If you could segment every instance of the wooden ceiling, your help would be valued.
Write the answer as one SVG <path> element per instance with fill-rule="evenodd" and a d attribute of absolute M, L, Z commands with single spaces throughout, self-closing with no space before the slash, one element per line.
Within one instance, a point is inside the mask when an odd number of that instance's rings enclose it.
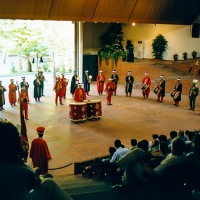
<path fill-rule="evenodd" d="M 170 24 L 191 25 L 200 14 L 200 0 L 0 0 L 0 19 L 21 19 L 44 20 L 59 20 L 74 21 L 97 22 L 110 22 L 133 23 L 131 22 L 140 23 Z"/>

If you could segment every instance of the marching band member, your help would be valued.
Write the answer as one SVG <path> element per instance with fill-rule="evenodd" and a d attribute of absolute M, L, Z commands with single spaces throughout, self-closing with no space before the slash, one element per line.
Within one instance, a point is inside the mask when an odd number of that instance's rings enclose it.
<path fill-rule="evenodd" d="M 10 79 L 11 83 L 9 85 L 9 91 L 8 95 L 10 104 L 12 106 L 16 106 L 17 101 L 17 97 L 16 93 L 17 89 L 17 85 L 15 84 L 14 83 L 14 79 Z"/>
<path fill-rule="evenodd" d="M 189 91 L 189 98 L 190 106 L 189 110 L 190 110 L 194 111 L 195 109 L 195 102 L 197 97 L 199 93 L 199 88 L 197 86 L 198 80 L 194 79 L 191 87 Z"/>
<path fill-rule="evenodd" d="M 22 88 L 25 87 L 26 91 L 28 92 L 29 85 L 27 81 L 26 83 L 25 77 L 22 77 L 22 82 L 20 84 L 21 90 L 22 92 Z"/>
<path fill-rule="evenodd" d="M 36 102 L 39 101 L 40 103 L 41 91 L 41 83 L 39 79 L 39 77 L 36 73 L 35 77 L 36 76 L 35 80 L 33 81 L 34 89 L 34 97 Z"/>
<path fill-rule="evenodd" d="M 88 96 L 89 96 L 90 86 L 91 81 L 92 81 L 88 73 L 90 71 L 86 70 L 85 73 L 83 83 L 84 81 L 84 89 Z"/>
<path fill-rule="evenodd" d="M 131 98 L 133 86 L 134 82 L 134 78 L 131 74 L 131 71 L 128 71 L 128 75 L 126 77 L 126 85 L 125 89 L 126 97 L 128 97 L 128 94 Z"/>
<path fill-rule="evenodd" d="M 70 93 L 71 93 L 73 98 L 75 91 L 76 90 L 78 85 L 77 86 L 79 79 L 78 81 L 79 77 L 77 76 L 77 72 L 75 71 L 74 70 L 74 75 L 72 76 L 71 83 Z"/>
<path fill-rule="evenodd" d="M 150 91 L 151 79 L 148 74 L 149 73 L 145 72 L 145 77 L 143 78 L 142 85 L 143 85 L 142 89 L 142 93 L 144 98 L 147 97 L 148 99 Z"/>
<path fill-rule="evenodd" d="M 158 96 L 157 101 L 163 102 L 163 98 L 165 97 L 165 84 L 164 75 L 161 75 L 160 78 L 161 78 L 157 87 L 158 87 L 159 91 L 157 94 L 157 98 Z"/>
<path fill-rule="evenodd" d="M 3 105 L 5 105 L 5 99 L 4 92 L 8 90 L 3 86 L 2 85 L 2 81 L 0 81 L 0 111 L 4 110 Z"/>
<path fill-rule="evenodd" d="M 115 83 L 114 83 L 112 78 L 107 79 L 110 81 L 107 83 L 104 91 L 106 92 L 107 105 L 110 106 L 108 105 L 113 105 L 111 103 L 111 99 L 113 92 L 114 91 L 116 86 L 115 87 Z"/>
<path fill-rule="evenodd" d="M 99 95 L 102 95 L 104 88 L 105 77 L 102 73 L 104 72 L 101 70 L 100 69 L 99 74 L 96 79 L 97 83 L 97 90 Z"/>
<path fill-rule="evenodd" d="M 57 76 L 57 78 L 54 88 L 55 94 L 56 92 L 55 103 L 57 106 L 58 102 L 58 96 L 59 98 L 60 105 L 63 105 L 62 100 L 62 83 L 60 77 L 61 76 Z"/>
<path fill-rule="evenodd" d="M 179 81 L 182 79 L 178 78 L 177 77 L 177 82 L 174 88 L 177 93 L 178 91 L 178 95 L 175 99 L 174 97 L 174 103 L 175 101 L 174 105 L 177 106 L 178 106 L 180 101 L 181 101 L 182 86 L 182 83 Z"/>
<path fill-rule="evenodd" d="M 40 85 L 41 92 L 41 96 L 44 96 L 44 84 L 45 78 L 43 74 L 43 72 L 41 69 L 38 73 L 38 76 L 40 81 L 41 87 Z"/>
<path fill-rule="evenodd" d="M 29 98 L 28 93 L 25 86 L 21 88 L 23 89 L 22 90 L 20 94 L 20 98 L 22 103 L 22 110 L 24 113 L 25 119 L 28 120 L 29 120 L 28 117 L 28 108 Z"/>
<path fill-rule="evenodd" d="M 84 102 L 85 99 L 86 101 L 86 94 L 83 88 L 82 89 L 82 84 L 80 83 L 79 82 L 78 87 L 75 91 L 74 96 L 74 101 L 77 102 Z"/>
<path fill-rule="evenodd" d="M 67 89 L 68 81 L 65 77 L 65 74 L 63 73 L 61 74 L 62 76 L 61 80 L 62 84 L 62 98 L 63 96 L 65 100 L 66 99 L 66 95 Z"/>
<path fill-rule="evenodd" d="M 116 70 L 114 70 L 112 71 L 111 80 L 112 78 L 115 85 L 115 89 L 114 89 L 113 93 L 116 97 L 117 86 L 117 82 L 118 84 L 119 78 L 117 74 L 116 75 Z"/>

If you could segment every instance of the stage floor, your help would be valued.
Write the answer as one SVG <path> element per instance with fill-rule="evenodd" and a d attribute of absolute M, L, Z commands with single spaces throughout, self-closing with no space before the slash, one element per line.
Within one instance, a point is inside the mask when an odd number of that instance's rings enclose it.
<path fill-rule="evenodd" d="M 34 74 L 26 76 L 30 86 L 29 97 L 30 95 L 29 114 L 30 120 L 26 121 L 29 143 L 37 136 L 36 127 L 43 126 L 46 128 L 44 138 L 47 142 L 53 159 L 50 163 L 50 168 L 54 168 L 61 167 L 69 163 L 73 163 L 77 161 L 83 161 L 92 158 L 108 154 L 108 148 L 113 145 L 114 140 L 120 139 L 125 146 L 129 148 L 131 139 L 136 138 L 137 140 L 146 139 L 150 141 L 153 133 L 169 135 L 170 131 L 179 129 L 186 130 L 200 129 L 199 125 L 200 119 L 200 101 L 198 97 L 195 111 L 188 110 L 189 106 L 188 95 L 182 95 L 182 100 L 177 108 L 174 104 L 169 92 L 167 92 L 163 103 L 156 102 L 156 95 L 151 91 L 149 99 L 142 98 L 141 90 L 139 86 L 133 89 L 133 93 L 132 97 L 126 97 L 124 91 L 124 83 L 118 84 L 117 96 L 112 97 L 113 106 L 107 106 L 105 93 L 100 97 L 96 91 L 96 82 L 92 82 L 90 96 L 87 96 L 88 99 L 101 100 L 102 110 L 102 119 L 94 121 L 86 121 L 82 123 L 73 123 L 69 118 L 69 103 L 74 102 L 69 91 L 71 87 L 67 86 L 67 99 L 63 100 L 64 105 L 55 105 L 54 95 L 51 74 L 45 74 L 47 80 L 45 83 L 45 96 L 41 98 L 41 102 L 35 102 L 33 98 L 33 84 Z M 0 118 L 6 118 L 14 124 L 19 124 L 19 106 L 11 107 L 6 99 L 5 110 L 0 112 Z M 49 171 L 54 175 L 74 174 L 74 164 L 70 166 L 62 169 Z M 1 77 L 4 87 L 9 84 L 10 77 Z M 20 80 L 21 76 L 15 77 L 15 79 Z M 32 163 L 29 158 L 28 163 Z M 6 98 L 8 93 L 6 92 Z"/>

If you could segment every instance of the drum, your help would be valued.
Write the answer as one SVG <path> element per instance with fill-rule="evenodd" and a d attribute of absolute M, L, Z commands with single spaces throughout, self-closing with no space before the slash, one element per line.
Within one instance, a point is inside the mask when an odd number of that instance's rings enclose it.
<path fill-rule="evenodd" d="M 173 99 L 175 94 L 176 94 L 177 90 L 175 88 L 173 91 L 172 89 L 171 96 Z"/>
<path fill-rule="evenodd" d="M 173 98 L 174 100 L 174 101 L 179 97 L 180 93 L 180 91 L 176 91 L 176 93 L 175 93 Z"/>
<path fill-rule="evenodd" d="M 86 107 L 86 103 L 82 102 L 77 102 L 79 103 L 70 103 L 69 106 L 69 118 L 70 118 L 72 122 L 78 122 L 85 121 L 86 119 L 86 112 L 87 108 Z"/>
<path fill-rule="evenodd" d="M 158 85 L 154 90 L 154 93 L 157 94 L 159 90 L 159 89 Z"/>
<path fill-rule="evenodd" d="M 145 84 L 142 85 L 141 89 L 144 91 L 148 89 L 149 87 L 149 85 L 145 83 Z"/>
<path fill-rule="evenodd" d="M 85 100 L 87 101 L 83 101 L 87 104 L 87 118 L 88 120 L 93 119 L 100 119 L 101 115 L 102 117 L 102 112 L 101 101 L 99 100 Z"/>

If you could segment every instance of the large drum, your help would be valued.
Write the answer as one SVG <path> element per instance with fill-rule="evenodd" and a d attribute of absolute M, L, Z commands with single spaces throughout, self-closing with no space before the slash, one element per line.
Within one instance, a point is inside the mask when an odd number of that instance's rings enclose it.
<path fill-rule="evenodd" d="M 87 106 L 86 108 L 86 103 L 82 102 L 77 102 L 79 103 L 70 103 L 69 106 L 69 118 L 70 118 L 72 122 L 78 122 L 85 121 L 87 119 L 86 116 Z"/>
<path fill-rule="evenodd" d="M 149 85 L 145 83 L 145 85 L 144 83 L 141 88 L 144 92 L 145 91 L 149 88 Z"/>
<path fill-rule="evenodd" d="M 87 119 L 100 119 L 101 115 L 102 117 L 102 112 L 101 101 L 99 100 L 86 100 L 84 101 L 87 105 Z"/>
<path fill-rule="evenodd" d="M 173 99 L 174 97 L 174 96 L 177 92 L 177 90 L 175 88 L 173 91 L 172 89 L 171 96 Z"/>

